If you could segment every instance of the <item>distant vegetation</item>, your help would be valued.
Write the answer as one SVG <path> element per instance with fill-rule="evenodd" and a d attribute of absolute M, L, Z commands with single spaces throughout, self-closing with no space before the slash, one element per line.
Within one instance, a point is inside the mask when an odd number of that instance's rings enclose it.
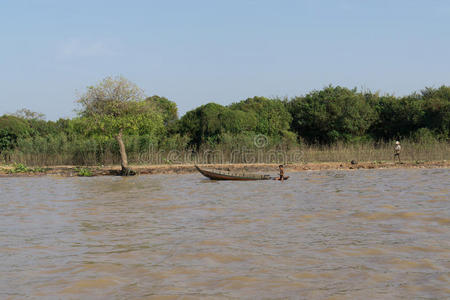
<path fill-rule="evenodd" d="M 145 97 L 137 87 L 123 78 L 107 78 L 95 86 L 89 87 L 84 95 L 77 101 L 81 106 L 77 118 L 45 121 L 43 115 L 24 109 L 13 114 L 0 116 L 0 162 L 8 164 L 15 163 L 38 166 L 63 164 L 78 165 L 101 165 L 122 163 L 123 171 L 128 170 L 126 158 L 132 163 L 172 163 L 189 160 L 208 163 L 210 159 L 200 158 L 199 152 L 218 151 L 231 155 L 237 151 L 262 150 L 266 152 L 278 150 L 288 151 L 301 150 L 303 160 L 325 160 L 317 153 L 347 153 L 347 156 L 330 155 L 328 160 L 349 159 L 368 160 L 391 159 L 391 142 L 398 139 L 417 155 L 410 154 L 409 159 L 449 159 L 450 107 L 450 87 L 427 88 L 417 93 L 402 97 L 331 86 L 289 99 L 254 97 L 225 106 L 214 103 L 208 103 L 188 112 L 178 119 L 176 103 L 159 96 Z M 264 138 L 263 144 L 256 144 L 255 136 Z M 121 140 L 126 150 L 122 155 L 120 150 Z M 128 98 L 120 97 L 125 89 Z M 283 160 L 273 157 L 269 162 Z M 245 161 L 241 157 L 233 162 Z M 408 155 L 405 148 L 406 160 Z"/>

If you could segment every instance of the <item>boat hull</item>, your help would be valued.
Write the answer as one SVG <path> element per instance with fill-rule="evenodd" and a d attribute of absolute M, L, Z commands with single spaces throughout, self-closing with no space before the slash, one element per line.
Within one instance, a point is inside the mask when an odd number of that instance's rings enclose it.
<path fill-rule="evenodd" d="M 214 180 L 226 180 L 243 181 L 266 180 L 275 180 L 279 178 L 275 178 L 268 175 L 251 174 L 239 173 L 232 173 L 224 171 L 213 170 L 209 170 L 201 168 L 196 165 L 195 164 L 196 169 L 203 175 L 208 178 Z M 285 176 L 285 180 L 289 179 Z"/>

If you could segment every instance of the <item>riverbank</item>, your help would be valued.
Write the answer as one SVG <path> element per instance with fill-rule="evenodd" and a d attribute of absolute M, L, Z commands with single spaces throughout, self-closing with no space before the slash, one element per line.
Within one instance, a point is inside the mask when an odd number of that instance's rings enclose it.
<path fill-rule="evenodd" d="M 398 163 L 388 162 L 361 162 L 356 164 L 331 162 L 286 164 L 285 168 L 286 172 L 296 172 L 314 170 L 344 170 L 367 169 L 415 168 L 450 168 L 450 161 L 445 160 L 443 161 L 435 161 L 423 162 L 419 161 Z M 40 176 L 53 175 L 69 177 L 76 176 L 98 176 L 117 175 L 120 170 L 120 166 L 116 165 L 112 166 L 73 166 L 65 165 L 63 166 L 53 166 L 34 168 L 25 168 L 18 169 L 14 166 L 0 166 L 0 177 Z M 185 174 L 197 172 L 193 164 L 167 164 L 163 165 L 132 165 L 131 167 L 138 175 L 151 174 Z M 204 168 L 224 169 L 232 171 L 277 173 L 278 164 L 201 164 Z"/>

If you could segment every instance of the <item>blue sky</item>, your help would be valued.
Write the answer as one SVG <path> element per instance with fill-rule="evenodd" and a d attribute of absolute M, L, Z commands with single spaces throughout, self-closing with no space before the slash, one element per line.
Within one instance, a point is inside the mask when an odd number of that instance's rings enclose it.
<path fill-rule="evenodd" d="M 2 0 L 0 6 L 0 115 L 24 108 L 43 113 L 51 120 L 75 116 L 75 99 L 89 87 L 107 76 L 122 75 L 139 85 L 147 94 L 164 96 L 176 102 L 181 114 L 202 104 L 213 102 L 228 104 L 253 96 L 280 97 L 301 95 L 329 84 L 368 89 L 402 96 L 429 86 L 450 85 L 450 1 L 426 0 L 382 0 L 238 1 L 114 1 Z"/>

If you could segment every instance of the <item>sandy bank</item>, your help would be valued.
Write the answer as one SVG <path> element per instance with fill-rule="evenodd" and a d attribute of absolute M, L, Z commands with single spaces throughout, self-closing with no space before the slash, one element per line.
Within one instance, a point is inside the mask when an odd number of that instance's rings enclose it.
<path fill-rule="evenodd" d="M 450 168 L 450 161 L 433 161 L 431 162 L 405 162 L 401 164 L 390 162 L 384 162 L 380 163 L 372 162 L 361 162 L 356 164 L 331 162 L 327 163 L 311 163 L 289 164 L 285 166 L 286 173 L 313 170 L 346 170 L 369 169 L 413 168 Z M 40 172 L 29 172 L 17 173 L 13 172 L 14 166 L 0 166 L 0 177 L 38 176 L 50 175 L 69 176 L 78 176 L 79 172 L 80 166 L 52 166 L 41 168 Z M 178 165 L 170 165 L 134 165 L 130 167 L 139 174 L 184 174 L 197 172 L 194 166 L 190 164 Z M 233 171 L 278 173 L 278 164 L 205 164 L 201 166 L 208 168 L 225 169 Z M 114 175 L 120 170 L 120 166 L 85 166 L 84 168 L 89 169 L 93 176 Z"/>

